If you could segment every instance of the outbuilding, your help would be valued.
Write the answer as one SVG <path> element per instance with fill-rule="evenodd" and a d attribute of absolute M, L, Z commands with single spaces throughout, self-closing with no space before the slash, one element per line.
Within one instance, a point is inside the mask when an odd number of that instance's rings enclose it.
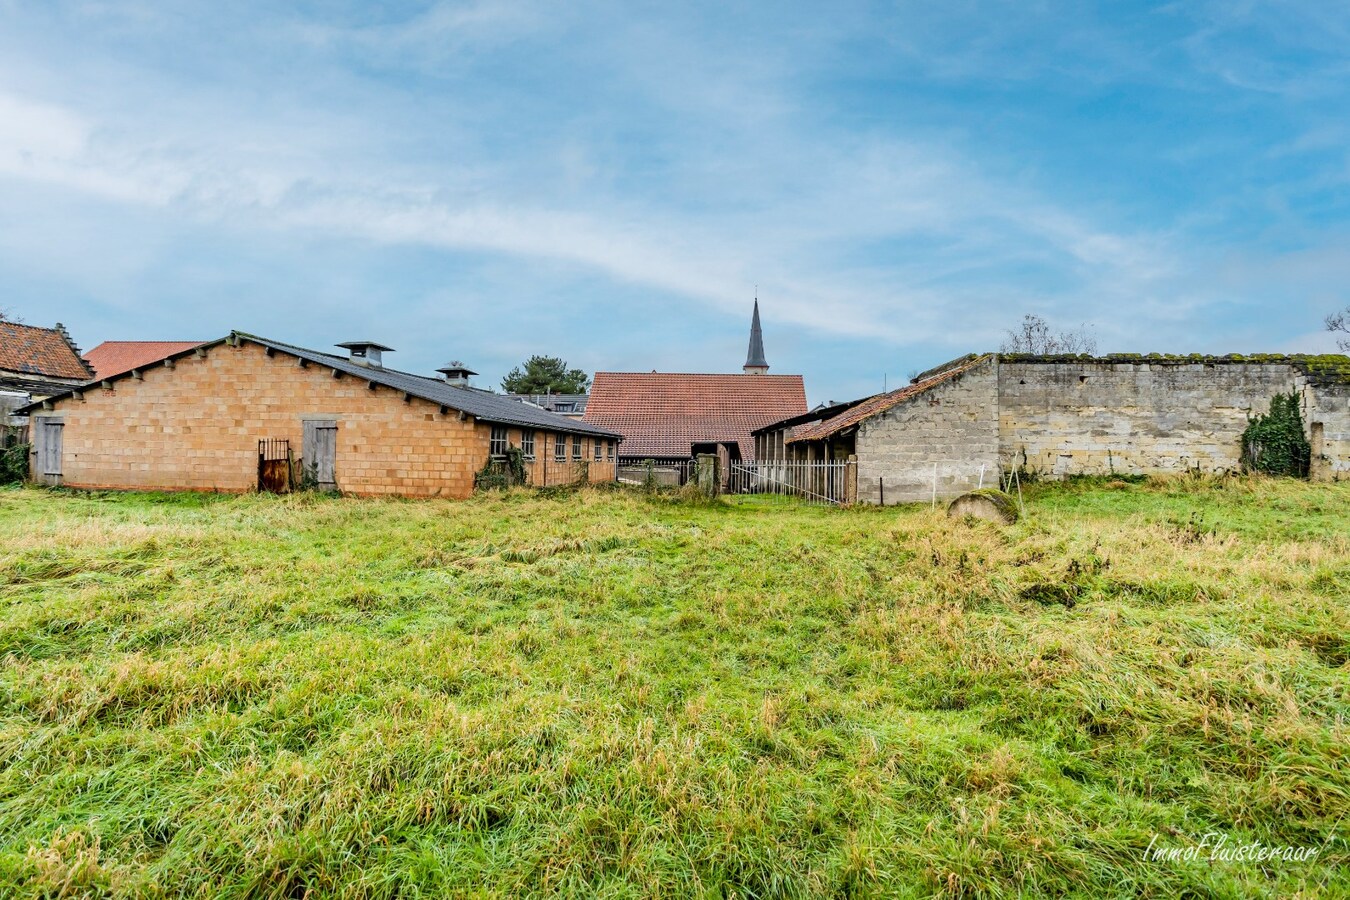
<path fill-rule="evenodd" d="M 81 488 L 243 492 L 266 488 L 285 490 L 301 483 L 363 496 L 466 497 L 474 491 L 476 475 L 495 472 L 535 486 L 614 480 L 619 433 L 469 386 L 467 369 L 453 364 L 437 378 L 386 369 L 381 358 L 391 349 L 370 341 L 346 342 L 347 356 L 323 353 L 236 331 L 225 337 L 167 355 L 153 364 L 66 390 L 25 408 L 31 417 L 32 475 L 35 481 Z"/>

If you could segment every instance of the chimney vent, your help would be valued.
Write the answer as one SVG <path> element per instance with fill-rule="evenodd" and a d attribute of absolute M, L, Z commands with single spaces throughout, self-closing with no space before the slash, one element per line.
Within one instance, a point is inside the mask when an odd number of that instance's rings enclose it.
<path fill-rule="evenodd" d="M 479 374 L 466 367 L 461 361 L 455 360 L 437 370 L 448 384 L 460 387 L 468 387 L 470 376 Z"/>
<path fill-rule="evenodd" d="M 348 350 L 350 361 L 356 364 L 373 368 L 382 368 L 382 352 L 394 352 L 392 348 L 371 341 L 352 341 L 335 345 Z"/>

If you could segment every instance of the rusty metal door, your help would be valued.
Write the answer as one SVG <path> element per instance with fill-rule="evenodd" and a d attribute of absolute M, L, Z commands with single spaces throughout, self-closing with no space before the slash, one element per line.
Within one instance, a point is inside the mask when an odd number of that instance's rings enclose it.
<path fill-rule="evenodd" d="M 292 460 L 288 439 L 261 439 L 258 445 L 258 491 L 285 493 L 292 489 Z"/>

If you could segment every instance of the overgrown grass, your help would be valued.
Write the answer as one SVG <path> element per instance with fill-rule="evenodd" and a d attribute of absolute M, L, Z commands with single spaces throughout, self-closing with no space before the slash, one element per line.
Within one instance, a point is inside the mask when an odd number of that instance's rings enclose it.
<path fill-rule="evenodd" d="M 686 896 L 1309 896 L 1350 894 L 1346 813 L 1350 810 L 1350 486 L 1234 479 L 1136 484 L 1103 480 L 1027 488 L 1028 517 L 1013 527 L 952 521 L 926 508 L 845 510 L 753 505 L 694 506 L 666 499 L 587 490 L 542 498 L 519 491 L 460 503 L 0 492 L 0 896 Z M 1308 863 L 1149 862 L 1148 846 L 1189 847 L 1211 831 L 1237 842 L 1320 847 Z"/>

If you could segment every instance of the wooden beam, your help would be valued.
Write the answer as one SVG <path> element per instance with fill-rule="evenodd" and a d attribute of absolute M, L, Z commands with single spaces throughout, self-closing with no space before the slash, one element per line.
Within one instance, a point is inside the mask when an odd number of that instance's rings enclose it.
<path fill-rule="evenodd" d="M 142 380 L 142 375 L 140 369 L 132 369 L 131 374 L 134 380 Z"/>
<path fill-rule="evenodd" d="M 266 356 L 269 358 L 273 357 L 275 355 L 275 351 L 273 347 L 267 346 L 264 351 Z"/>
<path fill-rule="evenodd" d="M 373 381 L 368 381 L 368 390 L 373 391 L 377 390 L 377 383 Z"/>
<path fill-rule="evenodd" d="M 84 395 L 83 391 L 76 390 L 72 392 L 72 396 L 76 399 L 80 401 L 84 401 Z"/>
<path fill-rule="evenodd" d="M 42 405 L 45 410 L 52 410 L 55 408 L 54 403 L 50 400 L 44 400 Z"/>
<path fill-rule="evenodd" d="M 203 347 L 197 347 L 194 352 L 196 357 L 201 358 L 206 358 L 207 354 L 207 350 Z"/>
<path fill-rule="evenodd" d="M 301 357 L 297 357 L 297 367 L 302 368 L 306 368 L 308 365 L 308 361 Z"/>
<path fill-rule="evenodd" d="M 113 383 L 109 380 L 103 380 L 101 383 L 101 387 L 106 390 L 113 390 Z"/>
<path fill-rule="evenodd" d="M 439 411 L 441 415 L 447 415 L 449 411 L 449 407 L 444 405 L 439 406 Z"/>
<path fill-rule="evenodd" d="M 332 377 L 335 379 L 341 379 L 343 374 L 340 370 L 334 369 L 332 371 Z"/>
<path fill-rule="evenodd" d="M 174 369 L 176 365 L 175 360 L 171 357 L 166 357 L 164 361 L 164 367 L 170 369 Z"/>
<path fill-rule="evenodd" d="M 404 403 L 410 403 L 414 396 L 410 393 L 405 392 L 403 396 Z"/>

